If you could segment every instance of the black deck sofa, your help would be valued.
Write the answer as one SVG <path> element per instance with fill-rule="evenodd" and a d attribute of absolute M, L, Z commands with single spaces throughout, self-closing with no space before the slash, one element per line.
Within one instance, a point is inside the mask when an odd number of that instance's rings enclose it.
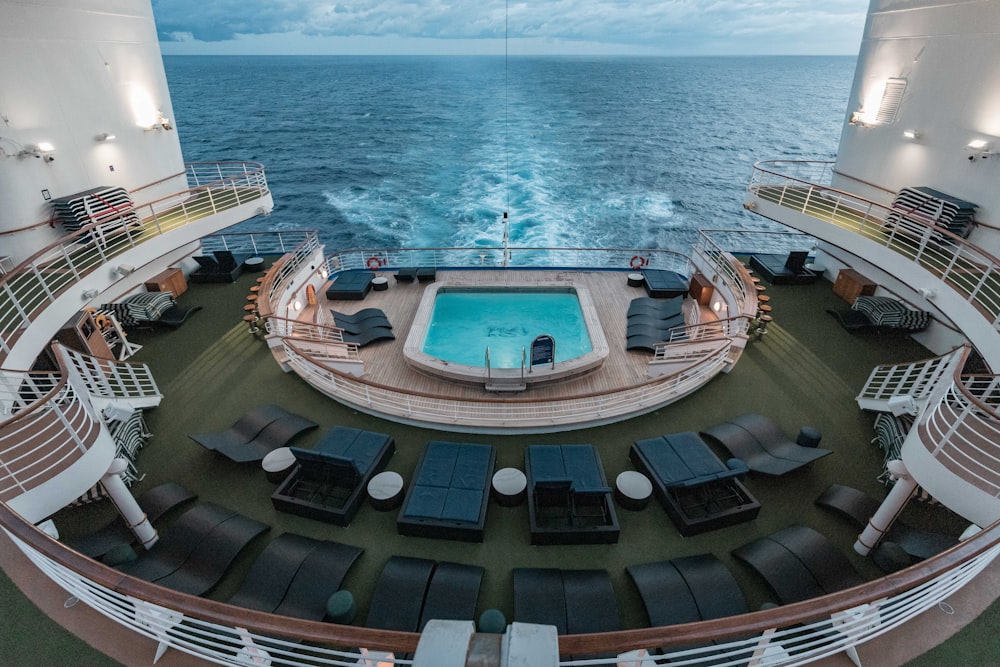
<path fill-rule="evenodd" d="M 188 276 L 188 280 L 193 283 L 213 283 L 234 282 L 242 274 L 245 262 L 249 255 L 243 254 L 237 255 L 230 251 L 221 250 L 215 251 L 210 255 L 196 256 L 192 258 L 199 264 L 199 268 L 194 271 Z"/>
<path fill-rule="evenodd" d="M 450 539 L 475 542 L 482 542 L 487 510 L 490 486 L 496 455 L 493 445 L 432 441 L 426 446 L 397 518 L 397 530 L 402 535 Z"/>
<path fill-rule="evenodd" d="M 655 495 L 682 535 L 689 536 L 755 519 L 760 510 L 760 504 L 750 493 L 740 480 L 748 471 L 747 465 L 739 459 L 730 459 L 725 465 L 695 432 L 683 432 L 637 441 L 630 448 L 629 457 L 634 466 L 652 480 Z"/>
<path fill-rule="evenodd" d="M 525 467 L 529 512 L 529 522 L 532 545 L 617 543 L 621 531 L 612 500 L 612 491 L 607 483 L 597 450 L 590 444 L 567 445 L 529 445 L 525 451 Z"/>
<path fill-rule="evenodd" d="M 383 469 L 395 451 L 394 439 L 386 434 L 338 426 L 325 435 L 313 450 L 290 448 L 298 462 L 272 495 L 272 503 L 277 510 L 344 526 L 348 526 L 365 498 L 367 484 L 374 475 Z"/>
<path fill-rule="evenodd" d="M 372 284 L 375 274 L 370 271 L 362 271 L 350 270 L 339 273 L 330 284 L 326 291 L 326 297 L 330 300 L 363 300 L 372 288 Z"/>
<path fill-rule="evenodd" d="M 775 285 L 796 285 L 813 284 L 820 275 L 804 267 L 808 255 L 808 251 L 792 251 L 788 255 L 774 254 L 755 254 L 750 257 L 750 267 L 759 273 L 762 278 Z"/>

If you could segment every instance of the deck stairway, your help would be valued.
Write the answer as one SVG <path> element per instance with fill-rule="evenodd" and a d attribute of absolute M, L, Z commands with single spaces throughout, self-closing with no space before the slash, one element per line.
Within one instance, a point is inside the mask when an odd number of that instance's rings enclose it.
<path fill-rule="evenodd" d="M 909 364 L 879 366 L 874 369 L 856 399 L 860 408 L 864 410 L 894 412 L 904 411 L 914 415 L 922 408 L 933 389 L 943 378 L 952 376 L 956 369 L 956 364 L 961 357 L 961 348 L 945 355 Z"/>
<path fill-rule="evenodd" d="M 154 407 L 162 401 L 162 395 L 147 365 L 101 359 L 86 355 L 56 343 L 52 347 L 61 357 L 66 365 L 76 371 L 96 408 L 103 409 L 112 404 L 125 405 L 135 410 Z"/>

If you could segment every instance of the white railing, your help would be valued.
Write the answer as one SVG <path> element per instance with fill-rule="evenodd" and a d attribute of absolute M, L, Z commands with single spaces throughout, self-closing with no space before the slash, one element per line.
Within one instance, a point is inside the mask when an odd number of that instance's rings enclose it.
<path fill-rule="evenodd" d="M 807 665 L 883 635 L 943 603 L 984 570 L 1000 552 L 1000 544 L 995 543 L 1000 529 L 993 525 L 974 539 L 989 545 L 954 563 L 945 555 L 936 558 L 948 564 L 926 577 L 910 577 L 906 571 L 825 598 L 831 602 L 819 607 L 823 599 L 812 600 L 741 617 L 674 626 L 686 634 L 698 635 L 699 629 L 711 627 L 721 639 L 694 649 L 671 649 L 655 660 L 688 665 Z M 180 651 L 219 665 L 325 666 L 356 667 L 359 654 L 326 647 L 339 642 L 323 641 L 322 633 L 341 638 L 349 632 L 377 636 L 378 631 L 299 621 L 309 645 L 276 638 L 271 615 L 232 608 L 189 596 L 175 595 L 172 608 L 127 593 L 129 578 L 97 564 L 90 566 L 118 583 L 113 588 L 79 572 L 7 531 L 7 535 L 35 566 L 71 596 L 133 632 L 157 641 L 163 648 Z M 620 651 L 658 646 L 653 637 L 672 633 L 670 628 L 653 628 L 622 633 L 631 637 L 629 648 L 621 648 L 622 640 L 616 632 L 603 635 L 606 646 L 618 646 Z M 385 663 L 405 665 L 413 661 L 381 654 Z M 568 653 L 575 636 L 560 637 L 561 652 Z M 218 623 L 212 619 L 240 617 L 239 625 Z M 559 665 L 589 664 L 566 660 Z M 48 544 L 38 535 L 31 542 Z M 773 620 L 792 618 L 781 626 Z M 259 664 L 248 659 L 255 656 L 263 660 Z M 65 557 L 65 548 L 54 552 Z M 643 644 L 643 637 L 650 637 L 649 645 Z M 386 633 L 386 638 L 402 633 Z"/>
<path fill-rule="evenodd" d="M 691 268 L 690 259 L 680 252 L 644 249 L 542 248 L 515 247 L 508 249 L 508 257 L 505 264 L 503 248 L 477 248 L 374 249 L 359 249 L 340 251 L 328 256 L 327 263 L 330 273 L 348 269 L 391 269 L 401 267 L 436 267 L 540 269 L 604 268 L 609 269 L 666 269 L 689 275 Z"/>
<path fill-rule="evenodd" d="M 516 398 L 471 400 L 403 390 L 372 383 L 317 364 L 314 359 L 299 353 L 293 343 L 285 346 L 290 367 L 305 380 L 324 394 L 368 412 L 402 417 L 409 421 L 465 429 L 520 428 L 544 428 L 553 430 L 583 423 L 598 423 L 648 411 L 689 393 L 706 383 L 726 366 L 728 347 L 713 350 L 710 354 L 700 356 L 687 367 L 673 374 L 622 390 L 545 400 Z"/>
<path fill-rule="evenodd" d="M 959 348 L 945 355 L 908 364 L 876 366 L 857 397 L 857 401 L 884 401 L 895 396 L 907 395 L 919 400 L 927 398 L 942 379 L 954 372 L 956 360 L 964 357 L 963 348 Z"/>
<path fill-rule="evenodd" d="M 940 400 L 926 408 L 921 420 L 916 426 L 922 443 L 940 464 L 961 478 L 994 498 L 1000 498 L 1000 416 L 997 411 L 1000 404 L 1000 382 L 996 376 L 964 376 L 952 381 Z"/>
<path fill-rule="evenodd" d="M 73 284 L 129 249 L 206 217 L 265 196 L 268 192 L 263 167 L 255 163 L 220 163 L 212 165 L 196 164 L 188 165 L 190 189 L 135 207 L 132 211 L 142 222 L 137 226 L 121 227 L 112 232 L 95 233 L 107 220 L 95 222 L 42 249 L 0 278 L 0 363 L 10 350 L 14 339 L 38 314 Z M 208 180 L 209 171 L 214 179 Z"/>
<path fill-rule="evenodd" d="M 61 345 L 56 345 L 55 348 L 69 367 L 73 368 L 81 378 L 88 393 L 92 396 L 107 399 L 126 399 L 141 400 L 146 407 L 158 404 L 162 395 L 147 364 L 114 361 L 88 356 Z"/>
<path fill-rule="evenodd" d="M 100 425 L 94 418 L 87 402 L 80 399 L 70 383 L 61 380 L 52 385 L 50 374 L 7 372 L 2 385 L 4 409 L 15 408 L 13 414 L 5 414 L 5 419 L 0 425 L 0 500 L 7 502 L 42 483 L 70 466 L 84 454 L 100 433 Z"/>
<path fill-rule="evenodd" d="M 778 161 L 756 163 L 748 189 L 754 196 L 848 230 L 903 256 L 939 278 L 976 307 L 994 328 L 1000 330 L 1000 260 L 966 240 L 930 223 L 921 217 L 798 176 L 810 163 Z M 824 167 L 823 174 L 828 173 L 828 168 Z"/>

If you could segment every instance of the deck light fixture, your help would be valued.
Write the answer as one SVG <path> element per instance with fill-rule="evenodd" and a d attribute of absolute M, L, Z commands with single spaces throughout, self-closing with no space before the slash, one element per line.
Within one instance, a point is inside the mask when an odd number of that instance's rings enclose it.
<path fill-rule="evenodd" d="M 906 129 L 902 132 L 905 139 L 912 140 L 916 140 L 920 139 L 922 135 L 919 131 L 912 129 Z"/>
<path fill-rule="evenodd" d="M 971 152 L 968 157 L 969 161 L 974 161 L 978 159 L 989 159 L 993 154 L 990 150 L 990 143 L 984 139 L 974 139 L 967 144 L 967 147 Z"/>
<path fill-rule="evenodd" d="M 96 135 L 95 140 L 98 142 L 107 142 L 114 141 L 117 137 L 113 134 L 105 132 Z"/>
<path fill-rule="evenodd" d="M 133 273 L 136 269 L 136 267 L 131 265 L 125 264 L 121 264 L 116 267 L 116 272 L 122 276 L 127 276 Z"/>

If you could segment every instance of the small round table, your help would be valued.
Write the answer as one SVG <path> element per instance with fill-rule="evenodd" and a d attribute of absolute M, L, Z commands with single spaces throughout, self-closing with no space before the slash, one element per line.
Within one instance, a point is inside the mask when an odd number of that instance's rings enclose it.
<path fill-rule="evenodd" d="M 263 270 L 264 266 L 264 259 L 260 257 L 252 257 L 245 260 L 244 265 L 244 269 L 249 272 L 258 272 Z"/>
<path fill-rule="evenodd" d="M 639 273 L 629 273 L 627 276 L 627 282 L 628 286 L 633 287 L 639 287 L 643 285 L 644 279 L 643 274 Z"/>
<path fill-rule="evenodd" d="M 526 476 L 521 470 L 514 468 L 502 468 L 495 473 L 492 478 L 492 494 L 494 499 L 499 505 L 509 507 L 515 506 L 523 502 L 526 496 Z"/>
<path fill-rule="evenodd" d="M 615 498 L 621 507 L 631 510 L 640 510 L 646 507 L 652 492 L 652 485 L 649 479 L 642 473 L 635 471 L 624 471 L 617 476 L 615 487 Z"/>
<path fill-rule="evenodd" d="M 397 508 L 402 503 L 404 483 L 402 477 L 397 472 L 385 471 L 374 475 L 369 482 L 367 488 L 372 507 L 379 511 L 387 511 Z"/>
<path fill-rule="evenodd" d="M 297 461 L 294 455 L 288 447 L 282 447 L 274 450 L 265 455 L 261 463 L 262 468 L 265 473 L 267 480 L 272 483 L 279 483 L 285 479 L 290 471 Z"/>
<path fill-rule="evenodd" d="M 387 278 L 379 276 L 372 279 L 372 289 L 378 292 L 387 290 L 389 285 Z"/>
<path fill-rule="evenodd" d="M 820 432 L 815 428 L 804 426 L 801 429 L 796 439 L 796 444 L 806 447 L 818 447 L 822 437 Z"/>

